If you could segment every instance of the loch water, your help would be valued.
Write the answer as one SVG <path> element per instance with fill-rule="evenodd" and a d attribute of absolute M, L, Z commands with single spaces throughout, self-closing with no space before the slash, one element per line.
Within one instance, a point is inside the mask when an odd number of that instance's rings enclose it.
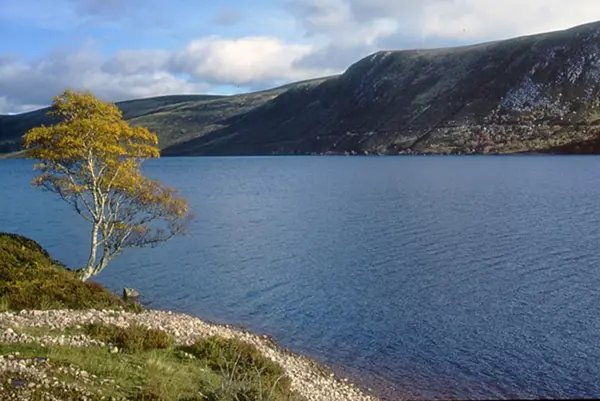
<path fill-rule="evenodd" d="M 133 250 L 116 259 L 97 279 L 117 292 L 125 285 L 138 289 L 149 306 L 185 312 L 213 322 L 236 324 L 274 337 L 282 345 L 363 378 L 390 395 L 430 398 L 600 397 L 600 353 L 600 157 L 504 156 L 500 157 L 289 157 L 165 158 L 145 163 L 144 172 L 180 189 L 188 199 L 195 216 L 188 234 L 153 249 Z M 0 160 L 0 231 L 16 232 L 34 238 L 68 266 L 75 267 L 85 262 L 90 228 L 56 197 L 30 187 L 32 162 L 24 160 Z"/>

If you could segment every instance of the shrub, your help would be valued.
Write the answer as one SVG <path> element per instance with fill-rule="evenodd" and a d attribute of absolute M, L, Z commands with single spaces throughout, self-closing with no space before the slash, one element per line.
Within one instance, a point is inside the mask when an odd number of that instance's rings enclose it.
<path fill-rule="evenodd" d="M 22 236 L 16 234 L 0 233 L 0 273 L 5 279 L 6 271 L 16 267 L 31 268 L 35 268 L 39 266 L 51 266 L 64 269 L 64 265 L 52 259 L 46 250 L 41 247 L 37 242 Z"/>
<path fill-rule="evenodd" d="M 254 346 L 245 342 L 235 339 L 226 339 L 219 337 L 210 337 L 199 341 L 194 345 L 183 350 L 193 355 L 209 368 L 222 376 L 221 387 L 208 396 L 208 400 L 219 401 L 252 401 L 256 400 L 275 401 L 296 399 L 290 388 L 291 382 L 282 367 L 265 356 Z"/>
<path fill-rule="evenodd" d="M 157 349 L 164 349 L 170 347 L 173 342 L 172 337 L 163 331 L 148 328 L 135 324 L 125 328 L 112 325 L 89 324 L 85 326 L 86 334 L 101 341 L 114 344 L 120 349 L 124 351 L 133 353 Z"/>
<path fill-rule="evenodd" d="M 67 308 L 74 309 L 109 309 L 123 307 L 124 303 L 116 296 L 97 283 L 82 282 L 75 277 L 75 273 L 65 269 L 63 265 L 50 258 L 49 253 L 33 240 L 14 234 L 0 233 L 0 299 L 2 299 L 2 307 L 10 310 Z"/>

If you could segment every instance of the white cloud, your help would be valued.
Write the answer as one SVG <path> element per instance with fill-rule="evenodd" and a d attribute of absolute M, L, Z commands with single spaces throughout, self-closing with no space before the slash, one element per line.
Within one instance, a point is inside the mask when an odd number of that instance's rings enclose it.
<path fill-rule="evenodd" d="M 265 88 L 280 83 L 324 75 L 330 71 L 294 64 L 299 60 L 315 50 L 312 46 L 286 43 L 272 37 L 249 37 L 241 39 L 227 39 L 211 37 L 190 42 L 183 50 L 171 52 L 163 50 L 123 50 L 107 60 L 96 51 L 91 43 L 75 51 L 57 50 L 38 60 L 32 61 L 0 55 L 0 95 L 3 99 L 0 105 L 0 113 L 23 111 L 23 105 L 47 105 L 53 96 L 68 88 L 78 90 L 89 89 L 102 99 L 113 101 L 170 94 L 205 93 L 216 85 L 238 85 L 248 88 Z"/>
<path fill-rule="evenodd" d="M 299 22 L 309 36 L 324 34 L 334 34 L 343 31 L 348 30 L 354 21 L 351 8 L 351 3 L 345 0 L 293 0 L 288 2 L 290 12 L 297 17 Z"/>
<path fill-rule="evenodd" d="M 353 62 L 375 51 L 465 44 L 564 29 L 600 19 L 600 0 L 530 0 L 526 2 L 520 0 L 327 0 L 287 0 L 288 10 L 295 18 L 299 30 L 306 36 L 320 43 L 319 49 L 298 61 L 297 66 L 343 69 Z"/>
<path fill-rule="evenodd" d="M 462 2 L 452 1 L 439 2 L 434 5 L 430 2 L 423 6 L 421 22 L 421 32 L 423 36 L 464 37 L 475 40 L 480 40 L 506 38 L 518 35 L 532 34 L 564 29 L 600 19 L 600 3 L 596 0 L 531 0 L 526 2 L 519 0 L 504 0 L 500 2 L 473 0 L 463 0 Z"/>
<path fill-rule="evenodd" d="M 18 114 L 24 112 L 42 108 L 46 106 L 42 104 L 16 104 L 10 99 L 5 96 L 0 96 L 0 115 L 5 114 Z"/>
<path fill-rule="evenodd" d="M 275 81 L 305 79 L 325 72 L 318 69 L 294 66 L 296 61 L 310 54 L 315 50 L 313 46 L 285 43 L 274 37 L 247 37 L 239 39 L 225 39 L 217 37 L 210 37 L 191 42 L 183 51 L 179 52 L 173 57 L 172 66 L 176 71 L 186 73 L 197 78 L 220 84 L 253 85 Z"/>
<path fill-rule="evenodd" d="M 398 33 L 398 40 L 402 41 L 406 35 L 425 38 L 430 37 L 445 38 L 451 41 L 470 39 L 475 41 L 510 37 L 517 35 L 530 34 L 563 29 L 591 21 L 600 20 L 600 3 L 596 0 L 531 0 L 527 1 L 517 0 L 384 0 L 289 0 L 289 8 L 307 35 L 324 35 L 333 40 L 353 32 L 372 32 L 363 36 L 372 42 L 376 38 L 381 38 Z M 383 24 L 396 25 L 394 30 L 387 29 L 377 32 L 377 27 Z M 353 37 L 361 37 L 358 33 Z"/>
<path fill-rule="evenodd" d="M 172 56 L 171 52 L 164 50 L 121 50 L 113 57 L 105 61 L 101 67 L 102 71 L 109 74 L 119 74 L 130 75 L 159 72 L 164 71 Z"/>
<path fill-rule="evenodd" d="M 115 70 L 108 72 L 102 70 L 103 60 L 101 56 L 88 46 L 73 52 L 55 51 L 43 58 L 32 62 L 13 58 L 0 61 L 0 95 L 5 99 L 2 103 L 3 112 L 15 112 L 35 108 L 39 105 L 46 105 L 50 103 L 51 98 L 67 88 L 78 90 L 89 89 L 105 100 L 116 101 L 140 97 L 181 93 L 198 93 L 208 90 L 208 84 L 189 82 L 166 71 L 133 71 L 129 68 L 122 71 Z"/>
<path fill-rule="evenodd" d="M 10 103 L 6 96 L 0 96 L 0 114 L 6 114 L 13 113 L 16 106 L 16 105 Z"/>

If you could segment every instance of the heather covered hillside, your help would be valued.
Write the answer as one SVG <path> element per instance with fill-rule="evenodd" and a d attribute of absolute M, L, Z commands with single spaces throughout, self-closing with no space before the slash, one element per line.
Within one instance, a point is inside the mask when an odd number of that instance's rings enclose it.
<path fill-rule="evenodd" d="M 600 65 L 600 23 L 594 23 L 559 32 L 458 48 L 403 51 L 381 51 L 354 64 L 343 74 L 312 87 L 294 88 L 247 114 L 244 119 L 209 135 L 167 149 L 164 154 L 274 154 L 313 153 L 503 153 L 544 151 L 559 146 L 587 141 L 595 137 L 599 125 Z"/>

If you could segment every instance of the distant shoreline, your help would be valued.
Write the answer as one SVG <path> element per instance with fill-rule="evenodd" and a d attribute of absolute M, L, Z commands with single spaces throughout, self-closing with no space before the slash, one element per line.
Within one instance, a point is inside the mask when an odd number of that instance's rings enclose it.
<path fill-rule="evenodd" d="M 332 153 L 314 154 L 310 153 L 302 154 L 263 154 L 241 155 L 198 155 L 194 156 L 190 155 L 164 155 L 159 158 L 224 158 L 255 157 L 443 157 L 483 157 L 522 156 L 600 156 L 600 154 L 594 153 L 568 153 L 546 152 L 513 152 L 511 153 L 490 153 L 486 154 L 482 153 L 457 154 L 435 153 L 388 154 L 360 154 Z M 25 159 L 23 150 L 18 152 L 0 154 L 0 160 L 19 159 Z"/>

